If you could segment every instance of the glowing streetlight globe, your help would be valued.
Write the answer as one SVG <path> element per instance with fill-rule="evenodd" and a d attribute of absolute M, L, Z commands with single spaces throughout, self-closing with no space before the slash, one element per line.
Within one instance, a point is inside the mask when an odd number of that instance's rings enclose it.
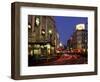
<path fill-rule="evenodd" d="M 45 31 L 42 31 L 42 34 L 45 34 Z"/>
<path fill-rule="evenodd" d="M 36 21 L 36 25 L 39 26 L 40 22 L 40 20 L 37 16 L 35 23 Z"/>
<path fill-rule="evenodd" d="M 31 25 L 28 25 L 28 28 L 31 29 Z"/>
<path fill-rule="evenodd" d="M 58 45 L 61 47 L 64 45 L 61 43 Z"/>
<path fill-rule="evenodd" d="M 49 34 L 52 34 L 52 30 L 49 30 Z"/>
<path fill-rule="evenodd" d="M 45 29 L 42 29 L 41 32 L 44 36 L 45 34 Z"/>

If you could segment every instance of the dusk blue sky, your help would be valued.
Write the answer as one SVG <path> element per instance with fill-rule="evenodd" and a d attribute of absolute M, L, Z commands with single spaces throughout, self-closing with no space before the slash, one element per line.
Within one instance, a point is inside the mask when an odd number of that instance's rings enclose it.
<path fill-rule="evenodd" d="M 73 33 L 75 30 L 75 26 L 78 24 L 82 23 L 87 24 L 88 22 L 88 21 L 87 17 L 69 17 L 65 16 L 67 17 L 61 16 L 55 16 L 54 19 L 56 23 L 57 32 L 59 33 L 60 41 L 60 43 L 61 41 L 63 45 L 67 45 L 67 41 Z"/>

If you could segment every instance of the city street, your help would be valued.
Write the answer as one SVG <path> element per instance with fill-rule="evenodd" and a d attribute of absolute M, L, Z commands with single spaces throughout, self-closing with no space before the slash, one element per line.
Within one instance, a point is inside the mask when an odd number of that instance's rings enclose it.
<path fill-rule="evenodd" d="M 38 62 L 37 64 L 36 62 L 34 66 L 38 66 L 51 65 L 65 65 L 78 64 L 86 64 L 87 62 L 87 58 L 79 55 L 78 55 L 65 54 L 61 55 L 61 56 L 49 59 L 43 59 L 39 61 Z"/>
<path fill-rule="evenodd" d="M 55 64 L 82 64 L 86 63 L 86 58 L 84 57 L 82 57 L 78 55 L 70 55 L 66 54 L 68 55 L 64 55 L 60 57 L 60 58 L 53 62 Z"/>
<path fill-rule="evenodd" d="M 51 62 L 50 62 L 46 64 L 50 64 L 54 65 L 52 64 L 57 65 L 61 65 L 66 64 L 64 65 L 69 64 L 85 64 L 86 63 L 86 59 L 87 58 L 76 55 L 70 55 L 66 54 L 64 55 L 63 55 L 59 58 Z"/>

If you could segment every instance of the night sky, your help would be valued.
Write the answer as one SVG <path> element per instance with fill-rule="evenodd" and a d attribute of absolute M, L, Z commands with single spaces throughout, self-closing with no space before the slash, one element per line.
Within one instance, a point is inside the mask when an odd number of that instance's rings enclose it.
<path fill-rule="evenodd" d="M 73 33 L 75 31 L 75 27 L 76 25 L 81 23 L 86 24 L 88 23 L 88 21 L 87 17 L 69 17 L 65 16 L 67 17 L 59 16 L 55 16 L 54 19 L 56 23 L 57 32 L 59 33 L 60 41 L 63 45 L 67 45 L 67 41 Z"/>

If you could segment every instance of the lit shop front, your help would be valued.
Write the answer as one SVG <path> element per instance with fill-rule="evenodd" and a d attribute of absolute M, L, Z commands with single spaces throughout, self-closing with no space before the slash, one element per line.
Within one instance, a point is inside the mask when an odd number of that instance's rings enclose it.
<path fill-rule="evenodd" d="M 28 46 L 28 54 L 35 57 L 36 58 L 50 58 L 55 55 L 55 47 L 54 46 L 49 43 L 51 42 L 44 42 L 46 43 L 41 42 L 43 43 L 30 43 Z"/>

